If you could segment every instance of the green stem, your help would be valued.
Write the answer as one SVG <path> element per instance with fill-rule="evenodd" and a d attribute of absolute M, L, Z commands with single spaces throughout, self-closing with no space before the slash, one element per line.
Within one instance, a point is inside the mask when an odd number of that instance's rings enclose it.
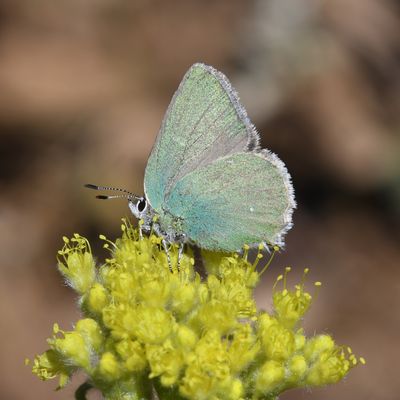
<path fill-rule="evenodd" d="M 78 400 L 86 400 L 86 394 L 89 390 L 93 388 L 93 387 L 90 383 L 86 382 L 82 383 L 75 392 L 75 399 Z"/>

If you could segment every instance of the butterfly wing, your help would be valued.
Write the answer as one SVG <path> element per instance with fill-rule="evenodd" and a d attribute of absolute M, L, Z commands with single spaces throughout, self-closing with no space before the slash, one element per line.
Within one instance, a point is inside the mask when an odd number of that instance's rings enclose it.
<path fill-rule="evenodd" d="M 168 108 L 159 133 L 149 158 L 145 173 L 145 192 L 147 198 L 154 209 L 160 209 L 176 182 L 197 169 L 209 164 L 218 158 L 239 152 L 250 150 L 258 146 L 258 136 L 244 109 L 240 104 L 237 95 L 225 76 L 213 68 L 202 64 L 194 64 L 185 75 Z"/>
<path fill-rule="evenodd" d="M 165 205 L 170 213 L 180 218 L 182 222 L 183 229 L 189 238 L 202 248 L 213 250 L 232 251 L 240 250 L 244 244 L 254 245 L 263 242 L 283 246 L 283 236 L 291 226 L 291 218 L 293 209 L 295 205 L 290 177 L 283 163 L 273 153 L 263 150 L 258 152 L 238 153 L 224 157 L 191 172 L 178 181 L 172 190 Z"/>

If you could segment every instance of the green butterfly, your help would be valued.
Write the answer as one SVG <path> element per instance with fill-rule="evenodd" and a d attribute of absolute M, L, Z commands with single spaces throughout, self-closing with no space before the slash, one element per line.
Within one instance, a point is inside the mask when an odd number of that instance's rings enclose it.
<path fill-rule="evenodd" d="M 210 66 L 197 63 L 188 70 L 173 97 L 165 116 L 159 133 L 148 160 L 144 181 L 144 197 L 139 197 L 125 190 L 91 185 L 85 186 L 99 190 L 119 190 L 125 193 L 119 196 L 97 196 L 103 198 L 127 197 L 130 211 L 138 218 L 143 220 L 142 230 L 148 231 L 152 228 L 163 240 L 165 246 L 170 243 L 192 243 L 204 249 L 227 252 L 241 250 L 245 244 L 252 246 L 262 243 L 283 246 L 285 233 L 292 227 L 292 214 L 295 207 L 294 192 L 290 177 L 284 164 L 275 154 L 259 147 L 259 137 L 236 93 L 225 75 Z"/>

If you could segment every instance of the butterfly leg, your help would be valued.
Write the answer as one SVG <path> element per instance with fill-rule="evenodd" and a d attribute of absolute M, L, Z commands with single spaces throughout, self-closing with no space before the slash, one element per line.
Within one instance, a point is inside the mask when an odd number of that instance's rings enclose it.
<path fill-rule="evenodd" d="M 178 254 L 178 258 L 177 262 L 178 272 L 180 269 L 180 264 L 182 257 L 184 248 L 184 244 L 182 241 L 179 246 Z"/>
<path fill-rule="evenodd" d="M 143 239 L 143 235 L 142 224 L 140 223 L 138 224 L 139 230 L 139 237 L 141 241 Z"/>
<path fill-rule="evenodd" d="M 169 252 L 167 243 L 164 237 L 162 240 L 162 244 L 164 248 L 164 250 L 166 254 L 169 268 L 171 272 L 173 272 L 172 267 L 171 260 Z"/>

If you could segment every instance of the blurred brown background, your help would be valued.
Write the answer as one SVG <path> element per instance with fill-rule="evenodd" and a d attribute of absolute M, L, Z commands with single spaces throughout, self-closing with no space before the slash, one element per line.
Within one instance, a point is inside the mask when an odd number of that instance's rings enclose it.
<path fill-rule="evenodd" d="M 62 235 L 78 232 L 91 238 L 94 247 L 99 248 L 98 233 L 114 238 L 119 234 L 120 217 L 129 215 L 125 202 L 96 202 L 93 192 L 83 190 L 82 184 L 88 182 L 121 186 L 141 194 L 146 161 L 167 105 L 186 69 L 197 60 L 213 65 L 228 75 L 262 136 L 262 143 L 283 158 L 293 178 L 298 200 L 294 229 L 288 234 L 286 251 L 278 255 L 257 294 L 260 307 L 270 307 L 270 286 L 285 265 L 293 265 L 292 283 L 306 267 L 311 267 L 311 279 L 325 283 L 306 321 L 308 333 L 331 332 L 339 343 L 350 344 L 356 354 L 366 357 L 367 365 L 352 371 L 347 379 L 339 385 L 309 392 L 298 390 L 283 395 L 281 399 L 399 399 L 398 369 L 400 353 L 400 228 L 400 34 L 397 2 L 388 0 L 228 0 L 224 1 L 66 0 L 3 0 L 0 4 L 0 302 L 1 320 L 0 399 L 70 399 L 79 379 L 62 392 L 53 392 L 57 382 L 41 383 L 24 364 L 24 359 L 43 351 L 55 320 L 67 330 L 78 317 L 73 291 L 66 288 L 54 265 Z"/>

